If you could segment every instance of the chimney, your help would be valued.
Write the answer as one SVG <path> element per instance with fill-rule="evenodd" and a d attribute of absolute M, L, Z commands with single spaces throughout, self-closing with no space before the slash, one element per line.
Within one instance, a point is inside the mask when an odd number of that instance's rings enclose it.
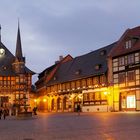
<path fill-rule="evenodd" d="M 55 61 L 55 64 L 58 64 L 59 62 L 60 61 Z"/>
<path fill-rule="evenodd" d="M 64 58 L 63 57 L 61 54 L 59 57 L 59 61 L 60 61 Z"/>

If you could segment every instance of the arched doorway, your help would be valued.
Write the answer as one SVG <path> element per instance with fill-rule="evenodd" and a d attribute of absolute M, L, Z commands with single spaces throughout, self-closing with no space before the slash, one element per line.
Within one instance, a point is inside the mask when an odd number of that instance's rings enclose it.
<path fill-rule="evenodd" d="M 57 100 L 57 110 L 61 110 L 62 108 L 62 102 L 60 96 Z"/>
<path fill-rule="evenodd" d="M 74 102 L 74 109 L 75 113 L 77 111 L 77 107 L 78 103 L 80 106 L 82 102 L 82 99 L 77 95 L 76 97 L 75 95 Z"/>
<path fill-rule="evenodd" d="M 66 110 L 68 109 L 68 99 L 69 98 L 65 97 L 63 99 L 63 109 Z"/>
<path fill-rule="evenodd" d="M 51 110 L 55 110 L 55 104 L 54 99 L 52 99 L 51 106 Z"/>

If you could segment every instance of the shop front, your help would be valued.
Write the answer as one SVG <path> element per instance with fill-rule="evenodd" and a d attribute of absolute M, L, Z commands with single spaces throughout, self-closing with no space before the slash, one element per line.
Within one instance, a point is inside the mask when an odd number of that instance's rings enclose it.
<path fill-rule="evenodd" d="M 135 111 L 136 109 L 136 97 L 135 92 L 123 92 L 121 93 L 120 94 L 120 111 Z"/>

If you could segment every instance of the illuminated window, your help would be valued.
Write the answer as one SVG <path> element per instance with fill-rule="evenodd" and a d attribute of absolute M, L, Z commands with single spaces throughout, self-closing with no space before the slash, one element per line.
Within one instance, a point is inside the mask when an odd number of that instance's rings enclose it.
<path fill-rule="evenodd" d="M 66 89 L 70 89 L 70 83 L 66 83 Z"/>
<path fill-rule="evenodd" d="M 105 75 L 101 75 L 103 76 L 100 76 L 100 81 L 101 85 L 103 83 L 105 83 Z"/>
<path fill-rule="evenodd" d="M 19 94 L 16 94 L 16 99 L 19 99 Z"/>
<path fill-rule="evenodd" d="M 80 80 L 77 80 L 76 83 L 76 87 L 81 87 L 81 83 Z"/>
<path fill-rule="evenodd" d="M 125 42 L 125 48 L 128 49 L 132 47 L 132 42 L 133 41 L 129 40 Z"/>
<path fill-rule="evenodd" d="M 99 77 L 94 77 L 93 79 L 93 83 L 94 85 L 99 84 Z"/>
<path fill-rule="evenodd" d="M 123 66 L 125 61 L 123 60 L 125 60 L 124 57 L 120 57 L 119 60 L 119 66 Z"/>
<path fill-rule="evenodd" d="M 99 70 L 101 68 L 101 64 L 97 64 L 96 66 L 95 64 L 95 70 Z"/>
<path fill-rule="evenodd" d="M 101 100 L 101 97 L 99 92 L 96 92 L 95 95 L 95 100 Z"/>
<path fill-rule="evenodd" d="M 93 101 L 95 100 L 95 93 L 90 93 L 90 100 Z"/>
<path fill-rule="evenodd" d="M 89 101 L 90 98 L 89 93 L 85 93 L 84 96 L 84 101 Z"/>
<path fill-rule="evenodd" d="M 140 61 L 140 57 L 139 53 L 135 53 L 135 63 L 139 63 Z"/>
<path fill-rule="evenodd" d="M 114 74 L 113 77 L 113 81 L 115 84 L 118 83 L 118 74 Z"/>
<path fill-rule="evenodd" d="M 134 62 L 134 54 L 131 54 L 127 56 L 127 64 L 133 64 Z"/>
<path fill-rule="evenodd" d="M 19 82 L 19 78 L 17 76 L 16 78 L 16 82 Z"/>
<path fill-rule="evenodd" d="M 135 97 L 135 95 L 131 95 L 127 96 L 127 108 L 136 108 Z"/>
<path fill-rule="evenodd" d="M 62 89 L 65 90 L 66 88 L 66 84 L 64 82 L 62 85 Z"/>
<path fill-rule="evenodd" d="M 62 88 L 61 84 L 58 84 L 58 90 L 61 90 Z"/>
<path fill-rule="evenodd" d="M 88 78 L 87 81 L 87 85 L 90 86 L 92 85 L 92 78 Z"/>
<path fill-rule="evenodd" d="M 75 82 L 71 82 L 71 87 L 74 88 L 75 88 Z"/>
<path fill-rule="evenodd" d="M 113 59 L 113 72 L 118 71 L 118 65 L 119 61 L 118 63 L 118 57 L 117 59 Z"/>
<path fill-rule="evenodd" d="M 124 83 L 125 81 L 125 73 L 119 73 L 118 77 L 119 83 Z"/>
<path fill-rule="evenodd" d="M 128 82 L 134 81 L 135 79 L 135 72 L 133 71 L 129 71 L 128 74 Z"/>
<path fill-rule="evenodd" d="M 54 85 L 54 91 L 57 91 L 57 85 Z"/>
<path fill-rule="evenodd" d="M 85 88 L 87 84 L 86 83 L 86 79 L 82 79 L 82 86 L 85 86 Z"/>
<path fill-rule="evenodd" d="M 76 75 L 80 75 L 81 74 L 81 70 L 79 68 L 75 73 Z"/>

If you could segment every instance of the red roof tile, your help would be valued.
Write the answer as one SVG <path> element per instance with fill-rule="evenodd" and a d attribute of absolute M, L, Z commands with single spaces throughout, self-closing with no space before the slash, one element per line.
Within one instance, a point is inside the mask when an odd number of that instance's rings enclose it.
<path fill-rule="evenodd" d="M 140 26 L 130 29 L 127 29 L 118 41 L 116 45 L 112 50 L 109 55 L 110 57 L 114 57 L 126 54 L 132 52 L 139 50 L 140 50 Z M 129 40 L 132 40 L 133 44 L 132 42 L 132 48 L 126 49 L 125 46 L 125 42 Z"/>

